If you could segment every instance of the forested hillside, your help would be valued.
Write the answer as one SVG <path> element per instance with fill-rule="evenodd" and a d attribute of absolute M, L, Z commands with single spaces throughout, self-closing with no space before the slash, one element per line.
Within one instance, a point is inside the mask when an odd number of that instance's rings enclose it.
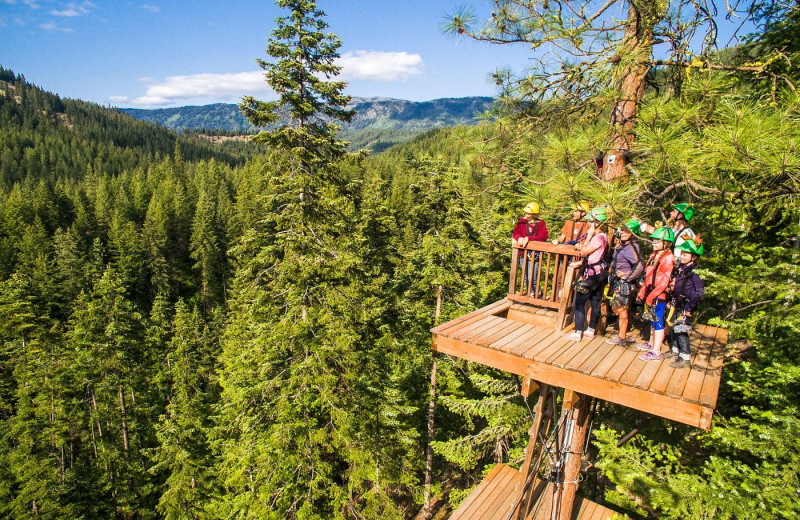
<path fill-rule="evenodd" d="M 350 148 L 356 150 L 366 148 L 379 153 L 392 145 L 406 142 L 431 129 L 452 126 L 477 124 L 482 120 L 483 114 L 490 110 L 493 100 L 487 97 L 469 97 L 416 102 L 385 98 L 353 98 L 347 105 L 357 113 L 351 121 L 342 125 L 341 138 L 351 143 Z M 233 104 L 214 104 L 203 106 L 192 106 L 157 109 L 119 109 L 138 119 L 153 122 L 167 128 L 179 131 L 188 130 L 202 131 L 214 135 L 223 135 L 235 133 L 252 133 L 257 130 L 241 113 L 238 106 Z"/>
<path fill-rule="evenodd" d="M 796 267 L 800 264 L 800 133 L 796 67 L 800 14 L 795 3 L 758 4 L 758 36 L 738 50 L 732 67 L 654 65 L 636 115 L 623 176 L 606 180 L 596 168 L 596 158 L 609 148 L 609 99 L 607 90 L 587 91 L 588 106 L 554 97 L 544 106 L 524 96 L 530 82 L 503 96 L 505 115 L 483 125 L 435 130 L 376 156 L 348 153 L 330 121 L 352 121 L 342 89 L 333 62 L 339 41 L 325 32 L 323 14 L 303 2 L 280 1 L 288 15 L 271 39 L 284 55 L 306 52 L 305 70 L 290 59 L 269 70 L 280 101 L 243 100 L 244 113 L 257 125 L 289 112 L 288 123 L 259 135 L 255 142 L 212 145 L 91 104 L 61 98 L 26 83 L 17 70 L 0 72 L 0 518 L 187 518 L 409 519 L 421 514 L 428 475 L 432 511 L 444 518 L 495 462 L 520 465 L 532 418 L 517 377 L 445 356 L 437 358 L 437 393 L 433 437 L 429 438 L 430 327 L 502 298 L 507 291 L 511 231 L 525 204 L 536 200 L 550 229 L 556 231 L 577 199 L 605 206 L 617 223 L 634 214 L 650 221 L 663 220 L 674 202 L 693 202 L 698 209 L 691 226 L 706 239 L 701 273 L 708 289 L 696 320 L 730 328 L 731 340 L 713 426 L 707 433 L 611 405 L 601 407 L 589 456 L 597 466 L 580 491 L 634 518 L 796 518 L 800 512 L 800 358 L 800 312 Z M 309 48 L 292 47 L 299 20 L 321 37 Z M 623 445 L 618 439 L 635 428 L 639 434 Z M 297 103 L 302 89 L 315 103 Z M 426 472 L 426 448 L 434 449 Z"/>

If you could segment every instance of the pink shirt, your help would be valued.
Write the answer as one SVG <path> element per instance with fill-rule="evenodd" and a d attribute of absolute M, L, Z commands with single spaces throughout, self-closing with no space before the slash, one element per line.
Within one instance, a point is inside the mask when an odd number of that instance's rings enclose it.
<path fill-rule="evenodd" d="M 591 239 L 586 250 L 595 250 L 587 257 L 587 262 L 590 267 L 588 268 L 593 272 L 590 274 L 599 274 L 603 269 L 601 266 L 594 266 L 594 264 L 600 263 L 604 256 L 606 248 L 608 244 L 608 239 L 606 234 L 601 232 L 594 235 Z"/>

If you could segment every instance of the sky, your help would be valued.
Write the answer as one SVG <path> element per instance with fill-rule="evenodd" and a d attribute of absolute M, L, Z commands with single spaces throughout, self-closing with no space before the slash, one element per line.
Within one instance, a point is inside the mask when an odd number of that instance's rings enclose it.
<path fill-rule="evenodd" d="M 275 26 L 275 18 L 287 14 L 270 0 L 189 0 L 185 1 L 123 0 L 66 1 L 62 0 L 0 0 L 0 66 L 25 76 L 27 81 L 63 97 L 127 108 L 156 108 L 238 102 L 244 94 L 266 100 L 274 98 L 255 59 L 271 60 L 266 53 L 267 40 Z M 339 79 L 348 82 L 347 94 L 358 97 L 385 97 L 421 101 L 447 97 L 494 96 L 498 92 L 489 77 L 496 68 L 508 67 L 523 72 L 529 59 L 529 49 L 523 45 L 492 45 L 446 35 L 441 28 L 445 18 L 465 5 L 457 0 L 317 0 L 317 7 L 326 13 L 327 31 L 341 37 Z M 474 12 L 482 18 L 491 11 L 488 0 L 473 0 Z"/>

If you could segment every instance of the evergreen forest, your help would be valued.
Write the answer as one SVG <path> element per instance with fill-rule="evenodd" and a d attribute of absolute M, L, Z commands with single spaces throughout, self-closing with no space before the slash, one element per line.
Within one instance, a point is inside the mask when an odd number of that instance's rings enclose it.
<path fill-rule="evenodd" d="M 594 463 L 579 492 L 631 518 L 788 519 L 800 517 L 800 294 L 797 281 L 800 262 L 800 4 L 792 0 L 616 2 L 626 14 L 613 25 L 596 1 L 495 2 L 491 21 L 474 21 L 470 9 L 454 15 L 445 29 L 458 36 L 499 44 L 560 45 L 583 57 L 519 76 L 496 70 L 499 93 L 490 118 L 480 125 L 437 129 L 379 153 L 352 152 L 336 132 L 353 117 L 335 62 L 341 41 L 328 30 L 321 0 L 277 0 L 287 16 L 276 19 L 262 67 L 278 99 L 270 102 L 245 97 L 239 107 L 254 127 L 270 127 L 250 141 L 207 142 L 194 134 L 179 134 L 97 105 L 60 97 L 25 81 L 22 71 L 0 70 L 0 519 L 445 519 L 496 463 L 521 465 L 531 423 L 531 405 L 517 376 L 431 352 L 431 327 L 506 297 L 511 256 L 510 233 L 526 203 L 538 201 L 552 236 L 580 199 L 604 206 L 618 223 L 635 214 L 651 222 L 666 219 L 674 203 L 691 202 L 698 208 L 691 227 L 705 239 L 700 271 L 707 289 L 696 320 L 729 329 L 730 337 L 713 425 L 707 432 L 610 404 L 600 406 L 588 454 Z M 755 28 L 734 47 L 717 41 L 713 18 L 727 11 L 746 18 Z M 598 169 L 610 149 L 617 150 L 623 170 Z M 436 364 L 435 407 L 431 408 L 431 371 Z"/>

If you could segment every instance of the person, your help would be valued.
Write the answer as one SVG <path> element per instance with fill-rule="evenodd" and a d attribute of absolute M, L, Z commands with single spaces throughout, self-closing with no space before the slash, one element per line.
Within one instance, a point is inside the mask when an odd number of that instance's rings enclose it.
<path fill-rule="evenodd" d="M 599 207 L 592 210 L 586 217 L 592 226 L 584 242 L 575 245 L 576 249 L 580 248 L 584 256 L 583 271 L 580 278 L 576 284 L 576 292 L 574 300 L 574 330 L 567 338 L 573 341 L 579 341 L 584 338 L 590 339 L 595 337 L 595 330 L 600 318 L 600 308 L 604 281 L 600 278 L 605 274 L 607 267 L 605 256 L 608 248 L 607 225 L 607 209 Z M 588 301 L 591 311 L 588 324 L 586 328 L 586 305 Z"/>
<path fill-rule="evenodd" d="M 660 351 L 663 344 L 665 333 L 665 316 L 668 294 L 675 264 L 675 259 L 672 253 L 671 248 L 675 240 L 673 231 L 669 228 L 659 227 L 649 237 L 654 240 L 653 245 L 653 251 L 648 260 L 645 269 L 644 282 L 636 298 L 645 302 L 646 308 L 646 313 L 642 315 L 650 319 L 652 330 L 649 341 L 637 345 L 638 350 L 648 351 L 638 357 L 644 361 L 660 361 L 662 357 Z"/>
<path fill-rule="evenodd" d="M 698 236 L 684 241 L 679 247 L 681 254 L 681 260 L 673 284 L 673 300 L 674 313 L 678 316 L 672 329 L 671 342 L 671 351 L 664 356 L 668 358 L 676 358 L 669 365 L 676 369 L 689 367 L 691 363 L 691 352 L 689 340 L 689 335 L 691 328 L 692 315 L 705 292 L 704 284 L 698 274 L 694 272 L 697 260 L 703 253 L 702 239 Z"/>
<path fill-rule="evenodd" d="M 545 221 L 540 219 L 540 206 L 535 201 L 527 204 L 523 210 L 524 216 L 518 220 L 517 224 L 512 231 L 512 247 L 525 248 L 530 241 L 543 242 L 547 241 L 549 235 Z M 523 255 L 520 255 L 520 267 L 524 266 L 524 279 L 523 283 L 526 289 L 528 285 L 529 274 L 532 273 L 532 280 L 535 280 L 535 273 L 537 273 L 539 265 L 539 252 L 529 251 Z M 532 259 L 533 261 L 533 270 L 530 269 Z M 523 258 L 527 259 L 527 263 L 523 264 Z"/>
<path fill-rule="evenodd" d="M 684 241 L 695 237 L 695 234 L 688 224 L 695 213 L 695 206 L 691 203 L 681 203 L 674 205 L 669 215 L 669 224 L 675 238 L 673 253 L 678 264 L 681 250 L 678 248 Z M 653 233 L 658 227 L 642 222 L 641 227 L 642 232 L 649 233 Z"/>
<path fill-rule="evenodd" d="M 585 240 L 590 225 L 585 216 L 589 213 L 590 209 L 588 202 L 584 201 L 579 201 L 573 208 L 573 217 L 565 222 L 561 229 L 560 235 L 551 242 L 555 245 L 561 244 L 572 245 L 581 243 Z"/>
<path fill-rule="evenodd" d="M 607 339 L 606 343 L 614 345 L 626 346 L 636 340 L 627 337 L 629 322 L 629 310 L 636 293 L 636 282 L 643 273 L 644 269 L 639 243 L 633 238 L 640 230 L 639 221 L 632 219 L 618 229 L 618 243 L 614 250 L 609 271 L 609 291 L 613 296 L 610 303 L 613 311 L 618 318 L 618 335 Z"/>

